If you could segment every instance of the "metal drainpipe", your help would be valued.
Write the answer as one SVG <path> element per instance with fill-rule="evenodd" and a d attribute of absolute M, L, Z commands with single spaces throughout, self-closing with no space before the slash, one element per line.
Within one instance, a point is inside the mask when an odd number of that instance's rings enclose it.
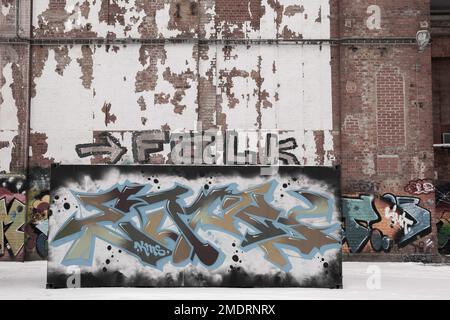
<path fill-rule="evenodd" d="M 25 41 L 28 45 L 28 68 L 27 91 L 27 109 L 25 122 L 26 126 L 22 142 L 24 146 L 24 170 L 28 179 L 29 170 L 28 166 L 29 160 L 30 123 L 31 105 L 31 85 L 32 73 L 31 68 L 32 64 L 31 39 L 28 37 L 22 37 L 20 34 L 20 0 L 16 0 L 15 4 L 16 6 L 15 32 L 17 39 Z M 29 31 L 31 35 L 31 22 L 33 1 L 30 0 L 30 29 Z"/>
<path fill-rule="evenodd" d="M 30 152 L 30 144 L 29 146 L 31 131 L 31 108 L 32 74 L 32 59 L 33 55 L 32 50 L 32 44 L 30 40 L 28 43 L 28 51 L 29 55 L 28 60 L 28 77 L 27 110 L 27 117 L 26 121 L 27 125 L 25 137 L 24 142 L 26 147 L 25 152 L 25 162 L 24 164 L 26 168 L 27 178 L 27 182 L 30 172 L 29 166 Z M 33 0 L 29 1 L 30 8 L 30 12 L 29 37 L 31 40 L 32 28 L 33 6 Z M 28 198 L 28 192 L 27 195 Z"/>
<path fill-rule="evenodd" d="M 21 40 L 27 40 L 23 38 L 20 35 L 20 0 L 16 0 L 16 19 L 15 24 L 16 22 L 15 28 L 16 38 L 20 39 Z"/>

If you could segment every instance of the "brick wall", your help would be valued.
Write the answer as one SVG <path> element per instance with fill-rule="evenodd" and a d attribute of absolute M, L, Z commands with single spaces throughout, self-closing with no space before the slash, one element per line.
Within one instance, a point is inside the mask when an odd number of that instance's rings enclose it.
<path fill-rule="evenodd" d="M 391 259 L 408 254 L 436 253 L 435 236 L 434 194 L 415 191 L 409 187 L 420 181 L 433 181 L 435 174 L 433 142 L 432 74 L 431 59 L 449 57 L 450 50 L 449 39 L 442 35 L 433 40 L 433 46 L 420 53 L 415 44 L 397 44 L 385 41 L 375 44 L 332 45 L 330 49 L 332 114 L 326 131 L 318 128 L 301 129 L 311 124 L 306 121 L 297 127 L 296 112 L 291 111 L 294 101 L 279 91 L 289 87 L 287 76 L 316 60 L 315 55 L 307 56 L 308 46 L 297 52 L 291 47 L 269 42 L 261 45 L 239 44 L 195 44 L 149 45 L 140 47 L 115 45 L 107 48 L 86 46 L 78 51 L 78 46 L 34 46 L 32 51 L 31 78 L 31 95 L 35 100 L 43 79 L 53 79 L 51 85 L 66 82 L 69 74 L 81 86 L 78 99 L 92 99 L 99 103 L 85 113 L 103 126 L 87 125 L 94 133 L 88 136 L 75 130 L 57 147 L 40 129 L 31 128 L 29 161 L 31 167 L 47 167 L 59 157 L 66 144 L 96 140 L 98 131 L 112 130 L 117 137 L 124 140 L 133 133 L 125 129 L 120 114 L 123 109 L 110 101 L 132 80 L 131 89 L 140 95 L 132 98 L 126 119 L 136 117 L 138 123 L 126 126 L 141 129 L 176 128 L 182 125 L 191 129 L 198 120 L 203 122 L 203 128 L 238 126 L 243 123 L 260 128 L 273 117 L 282 118 L 280 130 L 292 124 L 298 132 L 300 164 L 340 164 L 342 168 L 342 189 L 347 198 L 356 199 L 368 194 L 376 199 L 371 205 L 381 221 L 367 224 L 367 239 L 361 252 L 371 259 Z M 330 21 L 326 20 L 318 1 L 304 1 L 303 7 L 289 1 L 251 0 L 151 1 L 134 9 L 137 17 L 127 17 L 124 12 L 134 6 L 133 1 L 108 7 L 100 6 L 98 15 L 90 14 L 85 6 L 76 6 L 76 1 L 51 1 L 33 11 L 34 37 L 88 37 L 197 38 L 295 39 L 328 37 L 381 39 L 404 38 L 414 39 L 418 30 L 429 29 L 429 0 L 330 1 Z M 385 217 L 385 208 L 394 209 L 385 194 L 419 200 L 420 214 L 430 213 L 429 227 L 407 243 L 399 241 L 406 230 Z M 0 151 L 13 155 L 5 171 L 16 172 L 26 168 L 27 126 L 17 129 L 16 138 L 0 139 Z M 109 63 L 130 63 L 125 69 L 139 68 L 138 72 L 124 77 L 110 99 L 95 88 L 95 83 L 107 69 L 102 66 L 110 58 Z M 328 84 L 319 78 L 329 66 L 327 61 L 326 66 L 316 65 L 309 79 L 320 79 L 306 91 Z M 13 53 L 18 65 L 25 66 L 26 48 L 6 46 L 2 49 Z M 0 28 L 11 33 L 14 20 L 11 8 L 9 16 L 0 16 Z M 26 96 L 21 97 L 16 89 L 19 104 L 20 124 L 27 117 Z M 37 118 L 48 119 L 46 103 L 38 102 L 39 107 L 31 110 Z M 446 174 L 446 154 L 435 156 L 439 175 Z M 26 92 L 29 83 L 19 80 L 19 73 L 15 71 L 14 85 Z M 144 115 L 154 104 L 162 108 L 148 116 Z M 64 115 L 52 113 L 51 119 L 58 124 Z M 123 52 L 132 52 L 133 61 L 124 58 Z M 383 240 L 391 244 L 384 249 L 377 244 Z M 106 161 L 101 157 L 94 157 L 92 164 Z M 317 99 L 323 95 L 316 93 L 305 100 Z M 59 96 L 56 85 L 50 98 Z M 21 75 L 25 80 L 28 72 L 25 67 Z M 81 104 L 75 117 L 83 113 Z M 70 18 L 80 24 L 70 25 Z M 292 97 L 300 90 L 290 90 Z M 254 105 L 254 110 L 241 106 Z M 67 109 L 72 101 L 63 103 Z M 107 80 L 113 82 L 113 72 Z M 352 252 L 346 244 L 345 252 Z M 266 62 L 274 58 L 273 65 Z M 322 116 L 317 111 L 315 119 Z"/>
<path fill-rule="evenodd" d="M 388 65 L 383 65 L 378 71 L 376 75 L 376 91 L 377 109 L 376 113 L 377 121 L 378 150 L 402 147 L 405 145 L 406 136 L 405 127 L 405 85 L 403 76 L 398 69 Z"/>
<path fill-rule="evenodd" d="M 440 35 L 433 37 L 432 50 L 432 57 L 435 58 L 449 58 L 450 56 L 450 36 L 441 35 L 439 36 Z"/>
<path fill-rule="evenodd" d="M 450 36 L 440 34 L 433 39 L 432 51 L 433 65 L 433 86 L 434 134 L 434 144 L 442 144 L 442 134 L 445 132 L 450 132 L 450 80 L 449 76 L 450 68 Z M 435 157 L 436 177 L 440 184 L 444 182 L 450 181 L 450 148 L 435 147 Z"/>
<path fill-rule="evenodd" d="M 436 254 L 434 202 L 434 193 L 416 194 L 408 186 L 412 181 L 421 180 L 433 181 L 434 175 L 431 82 L 431 52 L 429 48 L 420 53 L 415 45 L 400 45 L 382 43 L 374 45 L 343 45 L 340 50 L 340 93 L 342 188 L 350 204 L 364 195 L 371 195 L 375 200 L 363 211 L 347 210 L 346 224 L 371 209 L 378 220 L 365 221 L 366 238 L 359 248 L 344 243 L 344 251 L 354 255 L 359 252 L 358 259 L 394 259 L 413 254 Z M 340 28 L 342 37 L 383 38 L 414 38 L 418 30 L 429 28 L 429 1 L 340 1 Z M 430 217 L 427 221 L 429 228 L 406 244 L 402 237 L 408 232 L 385 214 L 385 210 L 398 209 L 387 194 L 408 198 L 412 201 L 418 201 L 417 206 L 423 209 L 422 214 Z"/>

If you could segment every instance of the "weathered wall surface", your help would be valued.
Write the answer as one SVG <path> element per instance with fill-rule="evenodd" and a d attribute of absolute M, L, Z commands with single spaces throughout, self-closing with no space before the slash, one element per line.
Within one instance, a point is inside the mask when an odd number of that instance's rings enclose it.
<path fill-rule="evenodd" d="M 0 173 L 25 173 L 27 165 L 27 151 L 28 113 L 28 85 L 29 55 L 30 53 L 28 44 L 19 44 L 7 45 L 3 41 L 0 45 Z M 14 37 L 18 35 L 22 37 L 29 37 L 30 33 L 30 7 L 28 1 L 21 1 L 19 6 L 20 18 L 16 19 L 17 13 L 16 0 L 2 0 L 0 10 L 0 38 Z"/>
<path fill-rule="evenodd" d="M 450 49 L 447 53 L 444 48 L 440 48 L 442 42 L 438 41 L 432 45 L 438 48 L 433 50 L 433 99 L 434 121 L 433 125 L 434 129 L 434 144 L 439 145 L 435 147 L 435 165 L 437 173 L 436 178 L 440 182 L 450 181 L 450 149 L 446 147 L 440 147 L 443 143 L 443 133 L 447 133 L 450 132 L 450 80 L 448 77 L 450 70 Z"/>
<path fill-rule="evenodd" d="M 333 118 L 331 80 L 331 50 L 329 45 L 271 44 L 272 40 L 317 39 L 330 39 L 330 5 L 328 1 L 305 1 L 300 5 L 295 1 L 244 1 L 231 5 L 226 1 L 34 1 L 31 11 L 28 2 L 22 2 L 17 12 L 14 1 L 2 1 L 1 27 L 5 36 L 14 36 L 18 20 L 18 34 L 24 38 L 31 36 L 36 43 L 31 46 L 24 44 L 6 45 L 2 57 L 2 114 L 1 169 L 5 172 L 29 172 L 27 243 L 27 257 L 40 258 L 45 251 L 37 240 L 47 235 L 38 226 L 47 219 L 48 211 L 44 205 L 34 209 L 33 202 L 47 201 L 49 168 L 52 163 L 75 164 L 94 164 L 171 163 L 167 132 L 214 129 L 224 132 L 228 130 L 275 130 L 279 136 L 281 157 L 284 163 L 311 165 L 333 165 L 336 161 L 335 151 L 337 123 Z M 244 133 L 238 152 L 258 152 L 258 144 Z M 81 40 L 104 38 L 117 41 L 110 45 L 82 45 Z M 266 40 L 253 43 L 231 43 L 200 41 L 225 38 L 232 39 Z M 125 38 L 149 40 L 148 44 L 135 43 L 119 44 Z M 65 40 L 66 44 L 47 45 L 46 40 Z"/>
<path fill-rule="evenodd" d="M 26 175 L 28 162 L 27 156 L 29 123 L 29 81 L 30 47 L 27 43 L 16 43 L 9 45 L 1 40 L 0 49 L 0 175 L 0 221 L 0 261 L 24 261 L 27 239 L 25 234 L 27 215 Z M 0 38 L 15 37 L 30 37 L 30 7 L 28 2 L 20 0 L 19 9 L 20 19 L 16 19 L 17 13 L 16 1 L 10 0 L 2 0 L 0 8 Z"/>
<path fill-rule="evenodd" d="M 12 37 L 16 36 L 23 37 L 30 37 L 31 27 L 30 29 L 31 16 L 30 12 L 31 8 L 30 1 L 3 0 L 1 1 L 0 20 L 0 25 L 1 37 Z M 16 19 L 17 16 L 20 19 Z"/>
<path fill-rule="evenodd" d="M 114 163 L 119 164 L 171 163 L 170 144 L 166 132 L 197 130 L 276 130 L 286 162 L 304 165 L 341 165 L 344 196 L 349 203 L 363 201 L 366 210 L 347 210 L 346 232 L 352 244 L 344 243 L 344 250 L 360 259 L 406 259 L 408 254 L 433 254 L 437 252 L 436 225 L 439 219 L 434 210 L 434 178 L 433 125 L 431 78 L 431 49 L 419 52 L 416 43 L 396 44 L 394 38 L 414 38 L 417 31 L 429 29 L 430 1 L 416 0 L 386 1 L 289 0 L 111 1 L 33 1 L 32 36 L 36 42 L 29 50 L 27 45 L 3 45 L 0 94 L 3 100 L 0 110 L 7 118 L 0 117 L 0 168 L 5 172 L 21 172 L 30 167 L 30 186 L 34 186 L 33 198 L 45 195 L 49 186 L 45 179 L 51 163 L 78 164 Z M 0 28 L 14 32 L 14 1 L 2 1 Z M 332 39 L 378 39 L 377 44 L 352 44 L 330 45 L 327 40 Z M 444 54 L 448 41 L 441 39 L 440 50 L 433 45 L 433 56 Z M 116 42 L 106 45 L 85 43 L 94 38 L 105 38 Z M 249 139 L 240 150 L 256 151 L 258 146 Z M 120 43 L 127 38 L 137 38 L 148 43 Z M 32 61 L 30 70 L 23 62 L 30 53 Z M 45 41 L 57 38 L 60 42 L 48 46 Z M 28 88 L 31 103 L 27 107 Z M 30 117 L 30 129 L 25 123 Z M 19 80 L 18 67 L 23 74 Z"/>
<path fill-rule="evenodd" d="M 436 212 L 438 219 L 437 225 L 438 231 L 437 233 L 438 237 L 438 244 L 439 252 L 446 255 L 450 254 L 450 183 L 442 181 L 436 187 Z"/>
<path fill-rule="evenodd" d="M 32 73 L 31 144 L 30 166 L 47 166 L 54 162 L 71 163 L 100 163 L 102 158 L 80 158 L 74 146 L 95 141 L 98 133 L 109 132 L 127 151 L 116 163 L 138 163 L 139 145 L 135 135 L 147 130 L 177 131 L 199 129 L 198 120 L 204 129 L 238 130 L 279 129 L 283 139 L 293 138 L 297 143 L 294 153 L 299 162 L 306 165 L 333 164 L 333 153 L 330 52 L 329 46 L 304 45 L 234 44 L 201 44 L 191 38 L 215 39 L 224 37 L 256 39 L 330 38 L 329 1 L 308 1 L 301 7 L 290 1 L 261 3 L 252 1 L 230 10 L 229 5 L 221 2 L 159 1 L 149 4 L 143 1 L 115 2 L 108 7 L 103 1 L 91 2 L 68 1 L 56 3 L 43 1 L 33 9 L 34 36 L 42 38 L 50 37 L 73 38 L 77 37 L 140 38 L 183 38 L 184 42 L 147 45 L 80 46 L 33 47 L 34 63 Z M 148 159 L 160 163 L 170 162 L 167 144 L 163 152 Z M 48 114 L 54 114 L 55 125 L 49 126 Z M 71 117 L 67 117 L 68 110 L 78 110 Z"/>
<path fill-rule="evenodd" d="M 431 88 L 431 55 L 429 47 L 420 53 L 415 46 L 378 44 L 374 45 L 357 45 L 341 47 L 341 81 L 340 85 L 341 107 L 341 154 L 343 191 L 346 195 L 344 202 L 344 211 L 346 215 L 347 253 L 361 253 L 358 258 L 371 257 L 377 252 L 387 260 L 391 254 L 398 254 L 409 260 L 412 254 L 436 253 L 434 202 L 434 177 Z M 429 1 L 340 1 L 340 28 L 342 37 L 381 38 L 415 37 L 416 31 L 429 28 Z"/>
<path fill-rule="evenodd" d="M 450 61 L 450 38 L 448 34 L 448 21 L 444 21 L 440 19 L 436 19 L 432 25 L 434 34 L 432 50 L 433 83 L 434 137 L 435 148 L 436 186 L 436 215 L 438 219 L 437 225 L 438 229 L 437 233 L 439 252 L 446 255 L 450 254 L 450 152 L 450 148 L 441 146 L 444 143 L 442 133 L 450 132 L 450 121 L 449 117 L 450 111 L 450 85 L 449 81 Z"/>
<path fill-rule="evenodd" d="M 294 138 L 301 145 L 294 150 L 295 157 L 304 165 L 331 165 L 334 159 L 332 129 L 330 48 L 313 46 L 301 47 L 293 45 L 273 46 L 254 45 L 250 46 L 230 46 L 224 54 L 224 47 L 215 46 L 202 51 L 200 61 L 198 46 L 190 44 L 167 44 L 150 46 L 127 46 L 108 51 L 105 47 L 84 46 L 66 47 L 33 47 L 36 66 L 43 65 L 42 70 L 34 70 L 32 106 L 31 110 L 30 165 L 44 167 L 54 162 L 69 163 L 99 163 L 99 158 L 80 158 L 76 151 L 76 145 L 93 142 L 97 133 L 110 132 L 127 151 L 116 163 L 133 163 L 137 160 L 133 155 L 140 146 L 135 144 L 135 133 L 150 130 L 165 130 L 176 131 L 197 129 L 197 122 L 207 118 L 203 126 L 231 130 L 282 130 L 282 138 Z M 205 101 L 203 92 L 213 91 L 215 100 Z M 167 163 L 169 159 L 167 151 L 155 160 Z M 293 61 L 298 67 L 294 71 L 289 63 Z M 58 67 L 58 61 L 65 61 L 64 65 Z"/>
<path fill-rule="evenodd" d="M 26 170 L 27 157 L 26 152 L 26 143 L 28 127 L 28 72 L 29 50 L 28 46 L 20 45 L 6 45 L 0 44 L 0 68 L 2 72 L 0 80 L 0 100 L 1 104 L 0 113 L 0 172 L 7 173 L 24 173 Z"/>
<path fill-rule="evenodd" d="M 36 38 L 52 38 L 56 36 L 68 38 L 80 37 L 87 38 L 99 37 L 118 38 L 173 38 L 188 39 L 195 38 L 218 39 L 226 38 L 241 39 L 286 39 L 303 38 L 320 39 L 327 38 L 329 34 L 329 22 L 330 2 L 325 0 L 305 0 L 300 3 L 294 0 L 246 0 L 242 1 L 210 0 L 195 1 L 191 0 L 122 1 L 118 0 L 110 1 L 46 0 L 33 3 L 33 33 Z"/>
<path fill-rule="evenodd" d="M 24 240 L 25 238 L 23 230 L 26 219 L 26 192 L 25 177 L 16 175 L 0 175 L 0 261 L 23 261 L 24 257 Z"/>

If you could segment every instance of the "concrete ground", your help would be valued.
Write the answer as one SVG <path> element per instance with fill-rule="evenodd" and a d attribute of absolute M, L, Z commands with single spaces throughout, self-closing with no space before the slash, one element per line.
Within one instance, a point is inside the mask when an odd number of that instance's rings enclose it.
<path fill-rule="evenodd" d="M 291 299 L 384 299 L 392 300 L 399 299 L 448 299 L 450 295 L 450 266 L 414 263 L 379 263 L 345 262 L 343 267 L 344 289 L 340 290 L 322 289 L 241 289 L 219 288 L 115 288 L 71 289 L 57 290 L 45 289 L 46 279 L 46 262 L 16 263 L 0 262 L 0 300 L 13 299 L 144 299 L 158 299 L 163 300 L 180 299 L 218 299 L 222 300 L 235 299 L 260 299 L 264 300 Z"/>

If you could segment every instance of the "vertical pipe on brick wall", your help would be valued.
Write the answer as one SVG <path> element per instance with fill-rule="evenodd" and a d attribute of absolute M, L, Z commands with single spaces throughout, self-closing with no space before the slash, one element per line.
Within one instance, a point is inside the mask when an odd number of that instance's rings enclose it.
<path fill-rule="evenodd" d="M 337 68 L 338 76 L 336 89 L 338 93 L 338 108 L 339 112 L 337 113 L 339 118 L 338 121 L 339 125 L 338 129 L 339 133 L 339 139 L 338 162 L 342 170 L 342 135 L 342 96 L 341 87 L 342 89 L 341 80 L 342 82 L 341 75 L 341 53 L 342 47 L 340 43 L 337 44 L 338 49 L 336 50 L 338 57 L 335 59 L 338 64 Z M 336 12 L 337 16 L 336 18 L 337 22 L 336 21 L 337 29 L 337 38 L 340 39 L 341 37 L 341 8 L 340 1 L 337 1 L 337 8 Z M 342 174 L 340 178 L 342 183 Z"/>
<path fill-rule="evenodd" d="M 27 94 L 27 102 L 26 123 L 25 146 L 25 155 L 24 164 L 26 169 L 27 177 L 27 181 L 29 176 L 29 166 L 30 146 L 29 146 L 31 126 L 31 100 L 32 66 L 32 49 L 33 47 L 30 41 L 28 44 L 28 52 L 29 56 L 28 61 L 28 78 L 27 82 L 28 87 Z M 32 39 L 33 15 L 33 0 L 29 0 L 29 38 Z"/>
<path fill-rule="evenodd" d="M 196 69 L 197 71 L 196 79 L 197 83 L 197 102 L 198 106 L 197 111 L 197 118 L 196 129 L 198 132 L 199 128 L 199 125 L 201 121 L 201 111 L 202 113 L 201 107 L 200 92 L 201 88 L 200 81 L 200 52 L 201 48 L 200 41 L 199 42 L 197 38 L 196 44 L 197 48 L 196 64 L 197 63 Z M 198 39 L 199 37 L 200 24 L 201 22 L 200 15 L 197 10 L 197 16 L 198 16 L 197 20 L 196 33 Z M 203 132 L 203 125 L 201 122 L 201 128 Z M 199 4 L 200 6 L 200 2 L 199 0 Z"/>
<path fill-rule="evenodd" d="M 16 38 L 22 40 L 26 40 L 26 39 L 20 36 L 20 0 L 16 0 L 15 4 L 16 8 L 15 26 L 15 30 Z"/>
<path fill-rule="evenodd" d="M 16 0 L 15 4 L 16 8 L 15 26 L 15 31 L 16 37 L 20 39 L 19 28 L 20 24 L 19 23 L 20 9 L 19 5 L 20 7 L 19 1 L 21 0 Z"/>
<path fill-rule="evenodd" d="M 23 171 L 28 175 L 29 146 L 28 146 L 30 130 L 31 87 L 31 82 L 32 74 L 31 69 L 32 61 L 32 54 L 31 50 L 32 46 L 30 41 L 27 40 L 31 39 L 32 21 L 32 11 L 33 1 L 31 0 L 28 2 L 30 9 L 29 22 L 29 29 L 30 37 L 22 37 L 20 34 L 20 25 L 21 21 L 20 17 L 21 13 L 20 6 L 20 0 L 16 0 L 15 3 L 16 8 L 15 27 L 15 34 L 17 39 L 22 40 L 26 40 L 28 48 L 28 63 L 27 86 L 27 91 L 25 119 L 25 127 L 22 133 L 18 132 L 22 137 L 22 149 L 24 150 L 22 154 L 23 160 Z"/>

